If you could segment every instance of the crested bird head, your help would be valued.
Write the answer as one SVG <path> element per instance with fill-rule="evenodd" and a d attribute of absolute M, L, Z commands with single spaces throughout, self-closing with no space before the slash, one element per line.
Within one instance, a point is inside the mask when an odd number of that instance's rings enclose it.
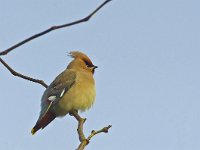
<path fill-rule="evenodd" d="M 69 57 L 70 56 L 75 59 L 71 61 L 67 68 L 68 69 L 74 69 L 82 71 L 91 72 L 93 75 L 95 71 L 95 69 L 98 67 L 94 65 L 93 64 L 89 57 L 83 53 L 78 51 L 73 51 L 69 53 Z"/>

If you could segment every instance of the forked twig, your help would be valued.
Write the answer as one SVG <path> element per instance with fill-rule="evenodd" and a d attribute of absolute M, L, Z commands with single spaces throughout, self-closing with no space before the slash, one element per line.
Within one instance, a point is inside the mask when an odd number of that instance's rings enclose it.
<path fill-rule="evenodd" d="M 79 141 L 81 142 L 78 147 L 77 150 L 83 150 L 89 143 L 92 138 L 96 135 L 100 133 L 108 133 L 108 130 L 113 126 L 109 125 L 108 126 L 96 131 L 92 130 L 90 135 L 86 138 L 85 137 L 83 130 L 83 126 L 86 120 L 85 118 L 81 118 L 78 113 L 77 111 L 72 111 L 74 112 L 70 112 L 70 115 L 74 116 L 78 122 L 78 126 L 77 130 L 79 137 Z"/>

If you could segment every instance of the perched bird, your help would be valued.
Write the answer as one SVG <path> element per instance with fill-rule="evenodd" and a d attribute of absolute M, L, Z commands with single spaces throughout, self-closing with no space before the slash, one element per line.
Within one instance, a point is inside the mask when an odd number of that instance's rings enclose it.
<path fill-rule="evenodd" d="M 89 58 L 89 57 L 82 53 L 77 51 L 73 51 L 68 54 L 73 58 L 74 58 L 69 64 L 65 70 L 55 78 L 55 79 L 48 87 L 45 91 L 42 97 L 41 102 L 41 110 L 39 118 L 35 125 L 31 131 L 32 135 L 33 134 L 39 130 L 44 128 L 52 121 L 57 117 L 61 117 L 64 116 L 70 112 L 70 111 L 79 110 L 83 111 L 90 108 L 93 104 L 94 103 L 96 94 L 95 89 L 95 82 L 93 76 L 94 73 L 97 66 L 93 65 L 92 61 Z"/>

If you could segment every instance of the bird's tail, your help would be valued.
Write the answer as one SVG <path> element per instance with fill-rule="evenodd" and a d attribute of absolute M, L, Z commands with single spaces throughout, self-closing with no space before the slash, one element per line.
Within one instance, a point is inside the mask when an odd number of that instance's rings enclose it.
<path fill-rule="evenodd" d="M 56 118 L 56 117 L 55 113 L 52 112 L 50 111 L 46 113 L 43 117 L 38 120 L 36 124 L 32 129 L 31 132 L 33 136 L 39 129 L 43 129 L 44 128 L 52 121 Z"/>

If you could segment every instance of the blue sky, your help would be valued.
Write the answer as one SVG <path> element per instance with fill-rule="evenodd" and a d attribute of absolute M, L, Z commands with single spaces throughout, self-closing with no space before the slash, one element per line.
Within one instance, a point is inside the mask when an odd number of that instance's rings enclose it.
<path fill-rule="evenodd" d="M 199 68 L 200 60 L 200 33 L 199 8 L 200 2 L 196 0 L 170 0 L 166 1 L 154 0 L 149 1 L 145 0 L 136 1 L 132 0 L 121 1 L 113 0 L 92 18 L 89 22 L 56 31 L 32 41 L 8 54 L 2 58 L 18 72 L 43 80 L 48 84 L 64 69 L 71 60 L 66 53 L 72 50 L 78 50 L 87 54 L 98 67 L 95 74 L 97 95 L 93 108 L 81 115 L 87 118 L 85 129 L 86 136 L 94 129 L 99 129 L 109 124 L 113 125 L 109 133 L 96 136 L 87 147 L 88 150 L 130 149 L 143 150 L 200 150 L 200 100 L 200 72 Z M 0 114 L 1 122 L 0 149 L 12 150 L 59 149 L 75 149 L 79 143 L 76 131 L 77 123 L 73 117 L 68 116 L 56 120 L 43 130 L 32 136 L 30 132 L 38 117 L 40 109 L 40 100 L 44 90 L 43 86 L 12 76 L 0 63 L 0 85 L 1 105 Z M 31 0 L 27 1 L 23 0 L 7 1 L 0 0 L 0 49 L 5 49 L 19 41 L 51 26 L 70 22 L 84 17 L 104 1 L 97 0 L 75 1 Z"/>

